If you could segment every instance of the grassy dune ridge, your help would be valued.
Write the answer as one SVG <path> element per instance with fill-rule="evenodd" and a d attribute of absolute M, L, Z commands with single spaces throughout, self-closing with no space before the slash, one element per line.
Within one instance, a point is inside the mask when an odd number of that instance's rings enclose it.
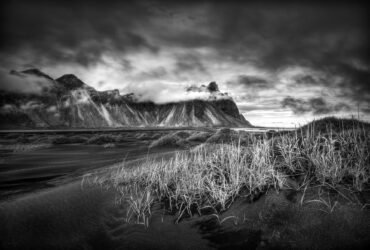
<path fill-rule="evenodd" d="M 172 159 L 159 161 L 148 159 L 145 163 L 136 168 L 126 168 L 124 164 L 104 175 L 85 176 L 83 183 L 93 183 L 105 186 L 113 186 L 120 194 L 119 201 L 128 203 L 127 221 L 148 225 L 152 206 L 158 203 L 164 207 L 167 212 L 175 214 L 178 222 L 184 217 L 212 213 L 216 215 L 225 211 L 237 198 L 246 198 L 251 201 L 264 193 L 269 189 L 277 190 L 287 187 L 304 190 L 309 186 L 318 185 L 335 191 L 344 188 L 352 194 L 369 190 L 370 166 L 370 134 L 368 129 L 358 123 L 354 126 L 337 129 L 321 126 L 318 130 L 313 123 L 295 132 L 276 134 L 271 138 L 251 135 L 247 133 L 238 133 L 226 129 L 220 130 L 210 137 L 205 135 L 206 142 L 188 151 L 178 152 Z M 185 134 L 176 135 L 173 142 L 178 143 L 179 138 L 186 140 Z M 168 136 L 160 141 L 172 141 L 173 137 Z"/>

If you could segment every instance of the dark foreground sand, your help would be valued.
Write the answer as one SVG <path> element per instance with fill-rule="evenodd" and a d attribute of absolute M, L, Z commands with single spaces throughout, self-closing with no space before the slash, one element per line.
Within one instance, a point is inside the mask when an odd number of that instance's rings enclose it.
<path fill-rule="evenodd" d="M 126 211 L 124 207 L 116 202 L 116 192 L 112 190 L 104 190 L 99 187 L 85 185 L 81 186 L 81 182 L 75 182 L 66 185 L 26 195 L 15 200 L 0 203 L 0 249 L 216 249 L 362 249 L 369 246 L 370 220 L 369 210 L 342 200 L 331 213 L 325 206 L 317 202 L 302 203 L 302 193 L 287 189 L 279 192 L 270 191 L 253 202 L 241 198 L 226 212 L 219 217 L 210 214 L 185 219 L 176 224 L 174 216 L 167 215 L 156 205 L 153 209 L 154 213 L 149 222 L 149 226 L 129 224 L 125 221 Z M 304 201 L 313 200 L 319 189 L 306 190 Z"/>
<path fill-rule="evenodd" d="M 177 225 L 172 222 L 154 222 L 155 226 L 146 229 L 143 225 L 127 225 L 124 220 L 125 213 L 123 208 L 115 203 L 115 192 L 111 190 L 103 190 L 99 188 L 87 187 L 81 187 L 80 183 L 74 183 L 36 194 L 32 194 L 14 201 L 2 203 L 0 207 L 0 221 L 1 249 L 139 249 L 143 248 L 150 249 L 193 249 L 206 245 L 206 241 L 202 240 L 196 229 L 185 223 Z"/>

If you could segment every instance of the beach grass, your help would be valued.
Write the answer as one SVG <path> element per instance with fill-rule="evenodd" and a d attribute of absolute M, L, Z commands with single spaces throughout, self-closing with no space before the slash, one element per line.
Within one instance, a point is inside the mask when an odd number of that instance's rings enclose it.
<path fill-rule="evenodd" d="M 229 141 L 228 143 L 205 143 L 186 151 L 177 152 L 173 158 L 165 160 L 148 159 L 142 164 L 134 168 L 128 168 L 124 163 L 118 167 L 110 169 L 108 173 L 90 178 L 92 182 L 113 187 L 119 192 L 121 202 L 127 202 L 129 207 L 126 219 L 147 225 L 152 206 L 156 203 L 160 203 L 169 213 L 175 214 L 177 223 L 182 219 L 196 214 L 201 215 L 208 213 L 218 214 L 226 211 L 237 198 L 245 198 L 250 201 L 264 193 L 269 189 L 278 190 L 284 188 L 288 180 L 304 176 L 304 185 L 313 184 L 335 189 L 340 185 L 354 192 L 360 192 L 368 190 L 370 177 L 370 130 L 359 127 L 336 131 L 332 129 L 316 131 L 314 124 L 303 132 L 298 130 L 290 133 L 278 134 L 269 139 L 265 137 L 249 137 L 247 144 L 241 144 L 242 139 Z"/>

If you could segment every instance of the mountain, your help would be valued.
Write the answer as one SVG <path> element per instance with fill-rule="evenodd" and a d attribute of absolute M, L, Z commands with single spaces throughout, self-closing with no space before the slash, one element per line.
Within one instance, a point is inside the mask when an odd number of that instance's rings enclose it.
<path fill-rule="evenodd" d="M 92 128 L 138 126 L 252 126 L 240 113 L 232 98 L 226 94 L 219 92 L 217 84 L 213 82 L 206 86 L 188 88 L 183 91 L 208 91 L 209 96 L 206 100 L 198 99 L 173 103 L 157 104 L 150 102 L 140 102 L 138 97 L 133 93 L 121 96 L 118 90 L 98 91 L 71 74 L 64 75 L 59 78 L 54 79 L 37 69 L 31 69 L 20 72 L 11 70 L 12 76 L 25 81 L 25 85 L 29 83 L 30 79 L 43 85 L 38 92 L 24 92 L 20 91 L 14 92 L 0 90 L 0 128 Z"/>

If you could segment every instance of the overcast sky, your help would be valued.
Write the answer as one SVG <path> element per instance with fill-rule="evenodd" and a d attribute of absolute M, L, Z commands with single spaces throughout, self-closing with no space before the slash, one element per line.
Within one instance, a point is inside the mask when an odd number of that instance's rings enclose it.
<path fill-rule="evenodd" d="M 121 93 L 150 90 L 153 94 L 168 89 L 169 96 L 174 89 L 194 84 L 199 86 L 216 80 L 221 91 L 229 93 L 234 99 L 243 115 L 254 125 L 271 126 L 292 126 L 305 123 L 316 117 L 331 115 L 346 116 L 357 115 L 359 106 L 360 118 L 370 120 L 369 46 L 368 27 L 368 7 L 353 2 L 309 3 L 280 3 L 266 2 L 262 4 L 227 1 L 223 3 L 212 1 L 188 1 L 184 2 L 168 1 L 120 1 L 74 1 L 8 1 L 2 4 L 1 16 L 0 71 L 7 72 L 11 69 L 19 70 L 36 67 L 55 78 L 67 73 L 75 74 L 85 82 L 99 90 L 119 89 Z"/>

